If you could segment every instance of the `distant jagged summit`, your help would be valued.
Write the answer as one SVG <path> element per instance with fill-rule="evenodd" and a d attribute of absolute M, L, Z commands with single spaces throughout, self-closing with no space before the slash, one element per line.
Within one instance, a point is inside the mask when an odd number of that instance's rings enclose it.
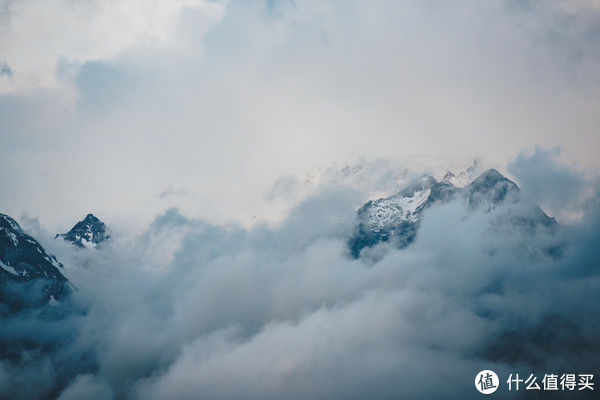
<path fill-rule="evenodd" d="M 348 243 L 353 257 L 358 258 L 362 249 L 366 247 L 371 247 L 379 243 L 394 240 L 400 248 L 408 246 L 415 238 L 420 219 L 425 209 L 435 204 L 447 201 L 455 196 L 458 189 L 450 183 L 443 181 L 439 182 L 429 175 L 423 175 L 417 180 L 396 194 L 386 198 L 369 201 L 360 208 L 357 213 L 359 223 L 355 234 Z"/>
<path fill-rule="evenodd" d="M 441 181 L 442 183 L 446 183 L 451 184 L 457 188 L 461 188 L 466 186 L 472 182 L 476 175 L 479 170 L 479 164 L 476 159 L 472 165 L 465 170 L 458 172 L 447 171 Z"/>
<path fill-rule="evenodd" d="M 407 247 L 414 241 L 425 209 L 457 199 L 463 198 L 471 210 L 480 210 L 491 212 L 499 205 L 521 203 L 521 207 L 515 207 L 503 223 L 507 229 L 522 235 L 530 234 L 538 227 L 551 227 L 556 224 L 555 220 L 544 213 L 539 206 L 522 201 L 518 186 L 495 169 L 489 169 L 474 179 L 471 179 L 475 168 L 456 174 L 449 172 L 439 182 L 426 174 L 396 194 L 388 197 L 370 201 L 364 204 L 357 212 L 358 223 L 355 231 L 348 243 L 349 249 L 353 257 L 358 258 L 363 249 L 375 246 L 379 243 L 391 241 L 399 248 Z"/>
<path fill-rule="evenodd" d="M 71 230 L 65 234 L 57 234 L 56 237 L 60 237 L 67 241 L 68 241 L 81 248 L 96 248 L 111 237 L 107 233 L 107 229 L 105 224 L 90 212 L 84 219 L 75 224 Z"/>
<path fill-rule="evenodd" d="M 492 209 L 494 205 L 506 199 L 511 198 L 515 201 L 519 191 L 518 186 L 512 181 L 508 179 L 494 169 L 490 169 L 483 173 L 465 188 L 468 204 L 473 208 L 478 208 L 482 207 L 488 210 Z"/>

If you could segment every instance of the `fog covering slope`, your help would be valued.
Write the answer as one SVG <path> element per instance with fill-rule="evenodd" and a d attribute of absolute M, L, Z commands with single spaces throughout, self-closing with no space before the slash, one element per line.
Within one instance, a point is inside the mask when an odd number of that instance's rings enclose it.
<path fill-rule="evenodd" d="M 536 169 L 525 168 L 532 159 L 522 155 L 507 167 L 521 182 L 547 182 L 545 194 L 561 193 L 561 184 L 576 189 L 552 202 L 552 216 L 563 208 L 580 212 L 578 219 L 558 222 L 554 235 L 532 232 L 526 242 L 497 226 L 497 221 L 520 207 L 518 202 L 495 208 L 492 212 L 468 210 L 463 201 L 455 201 L 426 210 L 414 242 L 402 250 L 384 242 L 376 247 L 380 255 L 368 261 L 350 256 L 346 242 L 353 231 L 362 194 L 345 186 L 327 185 L 293 209 L 285 220 L 278 225 L 258 224 L 249 230 L 235 225 L 213 225 L 170 209 L 157 216 L 144 234 L 134 238 L 115 238 L 111 246 L 100 251 L 89 248 L 84 264 L 71 265 L 82 257 L 61 260 L 70 266 L 68 278 L 78 288 L 71 300 L 77 310 L 58 319 L 31 312 L 1 320 L 0 339 L 33 343 L 18 361 L 0 361 L 0 398 L 119 399 L 222 399 L 477 398 L 472 382 L 477 371 L 490 368 L 503 377 L 510 373 L 594 373 L 600 366 L 600 211 L 599 180 L 555 163 L 550 155 L 536 152 Z M 559 255 L 534 250 L 560 245 Z M 495 397 L 511 397 L 503 387 Z"/>

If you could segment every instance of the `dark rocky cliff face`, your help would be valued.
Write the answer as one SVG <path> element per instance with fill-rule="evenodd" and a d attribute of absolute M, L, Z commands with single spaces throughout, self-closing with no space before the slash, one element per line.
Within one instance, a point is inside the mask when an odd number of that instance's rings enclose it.
<path fill-rule="evenodd" d="M 33 238 L 25 233 L 14 219 L 7 215 L 0 213 L 0 313 L 31 307 L 41 306 L 46 304 L 55 305 L 71 293 L 72 289 L 70 284 L 61 271 L 63 267 L 54 255 L 48 254 L 42 246 Z"/>

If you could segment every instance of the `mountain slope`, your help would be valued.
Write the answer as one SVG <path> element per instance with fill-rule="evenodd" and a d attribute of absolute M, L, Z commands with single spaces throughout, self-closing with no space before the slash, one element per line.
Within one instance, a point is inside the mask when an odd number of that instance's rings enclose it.
<path fill-rule="evenodd" d="M 539 206 L 522 200 L 518 186 L 494 169 L 489 169 L 465 186 L 465 174 L 459 175 L 448 172 L 440 182 L 429 176 L 424 176 L 395 195 L 366 203 L 357 212 L 358 223 L 354 234 L 347 244 L 353 257 L 358 258 L 363 248 L 372 247 L 379 243 L 390 241 L 398 248 L 404 248 L 414 241 L 424 210 L 430 207 L 456 199 L 464 198 L 470 210 L 483 210 L 492 213 L 497 205 L 504 204 L 518 205 L 498 216 L 495 221 L 497 226 L 515 231 L 520 235 L 530 234 L 539 226 L 551 227 L 556 224 L 555 220 L 544 213 Z M 462 186 L 456 187 L 453 182 Z"/>
<path fill-rule="evenodd" d="M 107 233 L 107 229 L 105 224 L 91 213 L 82 220 L 75 224 L 71 230 L 65 234 L 57 234 L 56 237 L 60 237 L 67 241 L 68 241 L 81 248 L 95 248 L 99 246 L 111 237 Z"/>
<path fill-rule="evenodd" d="M 71 286 L 60 270 L 64 267 L 53 255 L 48 254 L 45 250 L 35 239 L 23 232 L 18 223 L 8 215 L 0 214 L 0 311 L 6 311 L 3 309 L 17 309 L 25 307 L 42 305 L 46 303 L 55 304 L 71 292 Z"/>
<path fill-rule="evenodd" d="M 365 247 L 371 247 L 378 243 L 393 240 L 399 248 L 405 247 L 411 243 L 415 237 L 419 221 L 424 210 L 432 205 L 452 199 L 458 189 L 451 184 L 444 182 L 438 182 L 431 176 L 425 175 L 395 195 L 373 201 L 369 201 L 358 210 L 358 226 L 356 234 L 349 242 L 350 251 L 355 258 L 359 256 L 361 250 Z"/>

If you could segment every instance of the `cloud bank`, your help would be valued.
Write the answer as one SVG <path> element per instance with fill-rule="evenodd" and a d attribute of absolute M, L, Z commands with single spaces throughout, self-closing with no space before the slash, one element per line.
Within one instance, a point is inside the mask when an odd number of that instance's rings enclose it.
<path fill-rule="evenodd" d="M 598 168 L 600 89 L 600 12 L 597 1 L 370 1 L 126 1 L 0 0 L 0 203 L 3 212 L 19 217 L 47 249 L 57 253 L 77 291 L 70 302 L 56 309 L 17 315 L 0 321 L 0 398 L 104 399 L 375 398 L 462 398 L 477 394 L 472 386 L 475 372 L 487 367 L 498 372 L 598 371 L 598 273 L 600 222 Z M 519 204 L 488 214 L 467 212 L 459 202 L 428 210 L 414 244 L 402 251 L 381 244 L 370 261 L 350 258 L 347 247 L 357 209 L 368 197 L 391 194 L 420 173 L 476 159 L 498 166 L 523 149 L 562 147 L 563 151 L 526 150 L 507 166 L 528 198 L 540 204 L 560 222 L 555 236 L 538 232 L 523 242 L 496 228 L 497 219 L 519 213 Z M 116 230 L 112 246 L 101 252 L 77 252 L 52 236 L 92 210 Z M 557 258 L 535 250 L 554 246 L 562 250 Z M 576 162 L 591 173 L 584 174 L 571 166 Z"/>
<path fill-rule="evenodd" d="M 258 224 L 249 230 L 238 225 L 216 225 L 172 209 L 156 217 L 145 233 L 135 238 L 118 238 L 102 252 L 55 247 L 67 267 L 68 278 L 79 288 L 70 306 L 82 311 L 57 320 L 56 316 L 23 315 L 2 321 L 3 344 L 29 339 L 24 357 L 3 360 L 0 369 L 0 397 L 19 398 L 185 399 L 356 398 L 421 398 L 476 397 L 472 378 L 479 369 L 491 368 L 500 374 L 571 371 L 592 373 L 598 369 L 598 316 L 600 209 L 597 181 L 553 161 L 549 169 L 522 169 L 521 180 L 531 182 L 548 179 L 557 171 L 567 171 L 595 192 L 591 200 L 576 203 L 583 215 L 579 221 L 560 225 L 556 236 L 533 234 L 526 243 L 494 227 L 494 220 L 520 204 L 497 208 L 494 213 L 468 212 L 459 201 L 427 210 L 415 243 L 402 251 L 380 244 L 381 256 L 375 263 L 349 257 L 347 245 L 360 195 L 348 185 L 327 183 L 300 204 L 279 224 Z M 547 247 L 550 240 L 563 246 L 559 258 L 531 250 Z M 539 155 L 521 155 L 512 165 L 533 163 Z M 499 398 L 510 397 L 508 392 L 500 390 Z"/>

